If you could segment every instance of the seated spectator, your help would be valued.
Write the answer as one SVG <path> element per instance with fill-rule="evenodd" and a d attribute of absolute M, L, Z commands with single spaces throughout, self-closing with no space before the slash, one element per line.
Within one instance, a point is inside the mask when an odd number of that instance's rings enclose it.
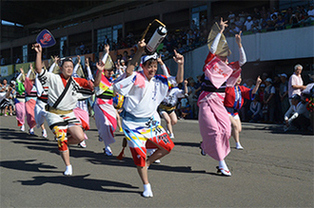
<path fill-rule="evenodd" d="M 183 44 L 179 43 L 178 44 L 176 51 L 181 54 L 182 54 L 186 51 L 182 48 L 182 45 Z M 168 54 L 169 56 L 169 53 Z"/>
<path fill-rule="evenodd" d="M 183 120 L 184 119 L 192 119 L 193 118 L 192 115 L 192 110 L 190 105 L 188 104 L 186 107 L 181 110 Z"/>
<path fill-rule="evenodd" d="M 297 13 L 293 13 L 290 19 L 289 24 L 293 26 L 290 28 L 294 28 L 299 27 L 299 18 Z"/>
<path fill-rule="evenodd" d="M 129 59 L 128 52 L 129 51 L 124 51 L 123 54 L 122 60 L 120 61 L 124 60 L 125 64 L 127 65 Z"/>
<path fill-rule="evenodd" d="M 231 11 L 229 11 L 228 20 L 228 21 L 230 24 L 235 22 L 235 14 Z"/>
<path fill-rule="evenodd" d="M 255 96 L 253 100 L 250 105 L 250 108 L 247 114 L 248 114 L 249 120 L 250 118 L 249 122 L 255 123 L 259 121 L 260 121 L 261 117 L 262 119 L 262 114 L 261 109 L 262 111 L 262 106 L 260 102 L 259 101 L 259 96 Z"/>
<path fill-rule="evenodd" d="M 285 20 L 283 18 L 282 14 L 278 14 L 278 18 L 276 22 L 275 23 L 275 27 L 274 25 L 275 29 L 276 30 L 280 30 L 284 29 L 285 24 Z"/>
<path fill-rule="evenodd" d="M 244 26 L 243 30 L 246 31 L 252 31 L 253 21 L 250 15 L 249 17 L 248 15 L 247 20 L 244 24 Z"/>
<path fill-rule="evenodd" d="M 311 19 L 308 15 L 307 12 L 304 16 L 304 19 L 300 20 L 299 23 L 300 26 L 307 26 L 311 25 L 312 20 Z"/>
<path fill-rule="evenodd" d="M 301 97 L 299 95 L 295 94 L 291 97 L 291 102 L 292 104 L 288 110 L 285 114 L 284 119 L 286 124 L 284 128 L 284 131 L 293 130 L 291 129 L 295 128 L 299 130 L 307 130 L 310 125 L 309 113 L 307 109 L 306 110 L 306 105 L 301 101 Z"/>
<path fill-rule="evenodd" d="M 239 34 L 240 30 L 241 31 L 235 24 L 236 23 L 231 23 L 231 25 L 229 31 L 230 36 L 234 36 L 235 34 Z"/>
<path fill-rule="evenodd" d="M 274 31 L 275 27 L 274 29 L 274 24 L 272 20 L 268 19 L 266 21 L 266 26 L 265 27 L 266 31 Z"/>
<path fill-rule="evenodd" d="M 243 24 L 243 22 L 241 21 L 239 16 L 237 16 L 235 22 L 234 22 L 237 27 L 241 30 L 242 30 Z"/>
<path fill-rule="evenodd" d="M 240 19 L 240 20 L 242 23 L 243 24 L 246 20 L 247 15 L 246 15 L 244 11 L 243 11 L 238 15 Z"/>
<path fill-rule="evenodd" d="M 309 8 L 308 12 L 307 13 L 309 17 L 311 20 L 312 21 L 314 21 L 314 9 L 312 4 Z"/>
<path fill-rule="evenodd" d="M 254 10 L 253 19 L 256 18 L 256 19 L 260 19 L 261 17 L 261 15 L 258 8 L 255 7 Z"/>
<path fill-rule="evenodd" d="M 165 47 L 164 45 L 162 51 L 160 51 L 160 53 L 162 60 L 164 60 L 168 59 L 170 55 L 168 50 L 167 49 L 166 45 Z"/>

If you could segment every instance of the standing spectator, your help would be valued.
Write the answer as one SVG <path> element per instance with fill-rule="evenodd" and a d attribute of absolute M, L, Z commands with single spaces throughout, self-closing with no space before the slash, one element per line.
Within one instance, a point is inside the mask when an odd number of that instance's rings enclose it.
<path fill-rule="evenodd" d="M 272 85 L 275 87 L 275 96 L 274 94 L 275 102 L 275 110 L 274 121 L 280 123 L 282 123 L 283 119 L 282 121 L 283 114 L 281 110 L 281 102 L 279 94 L 281 81 L 280 79 L 280 75 L 276 75 L 273 80 L 274 80 Z"/>
<path fill-rule="evenodd" d="M 82 55 L 83 54 L 85 53 L 85 46 L 83 42 L 82 41 L 80 46 L 79 47 Z"/>
<path fill-rule="evenodd" d="M 104 45 L 110 45 L 110 41 L 107 35 L 106 34 L 104 41 Z"/>
<path fill-rule="evenodd" d="M 270 78 L 265 79 L 266 87 L 264 91 L 264 105 L 266 105 L 268 110 L 266 114 L 265 115 L 264 120 L 267 122 L 273 123 L 274 122 L 275 104 L 275 88 L 276 87 L 272 86 L 272 79 Z"/>
<path fill-rule="evenodd" d="M 283 114 L 285 114 L 285 113 L 289 108 L 290 107 L 288 95 L 288 86 L 287 75 L 283 73 L 283 74 L 280 75 L 281 82 L 280 85 L 279 94 L 281 102 L 281 109 Z"/>
<path fill-rule="evenodd" d="M 79 45 L 78 44 L 77 42 L 76 44 L 75 51 L 75 55 L 81 55 L 81 50 Z"/>
<path fill-rule="evenodd" d="M 190 29 L 187 35 L 187 44 L 190 45 L 192 41 L 193 43 L 195 39 L 195 35 L 193 31 L 191 30 Z"/>
<path fill-rule="evenodd" d="M 288 94 L 290 99 L 294 94 L 296 94 L 301 95 L 301 91 L 305 89 L 307 87 L 303 85 L 303 81 L 301 75 L 303 68 L 304 67 L 300 64 L 298 64 L 294 66 L 294 72 L 289 79 L 288 88 Z M 291 102 L 290 103 L 291 105 Z"/>
<path fill-rule="evenodd" d="M 17 56 L 16 63 L 16 64 L 21 63 L 22 63 L 21 59 L 18 57 Z"/>
<path fill-rule="evenodd" d="M 1 66 L 5 65 L 5 58 L 0 55 L 1 59 Z"/>
<path fill-rule="evenodd" d="M 248 15 L 247 20 L 244 24 L 244 31 L 251 31 L 252 30 L 253 22 L 251 16 L 249 16 Z"/>
<path fill-rule="evenodd" d="M 102 44 L 99 44 L 98 49 L 99 52 L 103 52 L 104 50 L 104 44 L 100 43 Z"/>
<path fill-rule="evenodd" d="M 191 25 L 191 30 L 194 31 L 198 28 L 198 27 L 195 22 L 195 20 L 192 20 Z"/>
<path fill-rule="evenodd" d="M 207 20 L 204 15 L 201 16 L 200 25 L 200 30 L 203 31 L 207 28 Z"/>

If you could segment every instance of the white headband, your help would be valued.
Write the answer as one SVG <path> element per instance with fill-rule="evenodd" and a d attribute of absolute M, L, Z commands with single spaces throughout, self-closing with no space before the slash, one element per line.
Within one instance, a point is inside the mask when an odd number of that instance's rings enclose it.
<path fill-rule="evenodd" d="M 157 53 L 153 53 L 155 54 L 143 56 L 141 59 L 141 64 L 142 64 L 151 59 L 157 60 L 158 56 L 158 54 Z"/>

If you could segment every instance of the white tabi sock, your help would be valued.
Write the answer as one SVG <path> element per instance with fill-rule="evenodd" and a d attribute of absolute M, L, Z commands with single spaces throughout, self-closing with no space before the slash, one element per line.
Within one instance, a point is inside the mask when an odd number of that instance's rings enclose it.
<path fill-rule="evenodd" d="M 144 191 L 142 195 L 144 196 L 142 197 L 153 197 L 153 193 L 152 192 L 150 183 L 142 185 L 144 186 Z"/>
<path fill-rule="evenodd" d="M 242 145 L 239 143 L 241 142 L 237 142 L 236 145 L 236 149 L 243 149 Z"/>
<path fill-rule="evenodd" d="M 222 168 L 226 170 L 229 170 L 224 160 L 220 161 L 219 162 L 219 168 Z"/>
<path fill-rule="evenodd" d="M 66 166 L 66 171 L 65 169 L 64 175 L 72 175 L 72 165 L 68 165 L 70 166 Z"/>
<path fill-rule="evenodd" d="M 47 133 L 45 128 L 42 132 L 42 136 L 45 138 L 47 138 Z"/>

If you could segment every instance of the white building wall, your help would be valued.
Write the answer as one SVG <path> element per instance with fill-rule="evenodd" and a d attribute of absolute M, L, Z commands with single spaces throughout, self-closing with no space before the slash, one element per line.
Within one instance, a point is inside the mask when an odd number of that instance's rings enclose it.
<path fill-rule="evenodd" d="M 290 59 L 307 58 L 314 58 L 314 26 L 309 27 L 297 28 L 285 30 L 254 34 L 242 36 L 242 43 L 246 53 L 247 58 L 247 62 L 264 61 L 269 61 Z M 185 60 L 185 77 L 190 77 L 196 78 L 196 76 L 202 74 L 202 70 L 204 63 L 204 61 L 209 51 L 207 45 L 206 45 L 184 54 Z M 237 61 L 239 57 L 238 47 L 233 36 L 226 39 L 227 40 L 229 47 L 232 52 L 231 56 L 229 57 L 229 61 Z M 177 67 L 172 59 L 165 62 L 170 69 L 172 75 L 176 75 Z"/>

